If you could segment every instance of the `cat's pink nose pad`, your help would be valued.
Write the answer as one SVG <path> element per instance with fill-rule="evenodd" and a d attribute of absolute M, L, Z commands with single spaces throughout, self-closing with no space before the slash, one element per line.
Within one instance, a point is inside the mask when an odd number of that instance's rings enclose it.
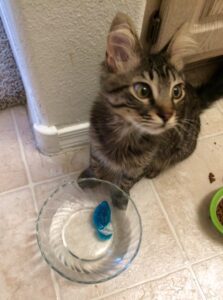
<path fill-rule="evenodd" d="M 173 113 L 172 111 L 167 112 L 165 111 L 158 111 L 157 114 L 165 123 L 172 117 Z"/>

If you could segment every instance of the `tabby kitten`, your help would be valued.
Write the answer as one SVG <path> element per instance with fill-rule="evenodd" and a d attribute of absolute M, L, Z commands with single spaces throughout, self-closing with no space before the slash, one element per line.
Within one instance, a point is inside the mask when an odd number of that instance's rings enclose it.
<path fill-rule="evenodd" d="M 209 84 L 196 90 L 186 82 L 182 71 L 183 67 L 182 55 L 188 54 L 194 47 L 194 42 L 190 37 L 185 35 L 186 27 L 182 27 L 166 48 L 158 54 L 149 55 L 143 51 L 131 20 L 124 14 L 118 13 L 112 23 L 107 41 L 106 58 L 102 66 L 101 83 L 101 91 L 92 108 L 90 122 L 91 152 L 90 167 L 82 173 L 81 177 L 95 177 L 114 182 L 127 192 L 141 177 L 153 178 L 170 166 L 187 158 L 195 149 L 200 128 L 200 115 L 203 109 L 206 108 L 223 94 L 223 79 L 218 76 Z"/>

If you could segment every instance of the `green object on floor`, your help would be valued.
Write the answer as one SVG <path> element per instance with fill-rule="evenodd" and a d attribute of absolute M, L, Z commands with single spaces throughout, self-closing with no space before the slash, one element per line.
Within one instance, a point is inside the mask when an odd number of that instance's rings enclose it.
<path fill-rule="evenodd" d="M 218 219 L 216 212 L 217 210 L 218 205 L 223 198 L 223 187 L 216 192 L 211 201 L 210 208 L 210 216 L 213 223 L 216 228 L 219 232 L 223 234 L 223 226 Z"/>

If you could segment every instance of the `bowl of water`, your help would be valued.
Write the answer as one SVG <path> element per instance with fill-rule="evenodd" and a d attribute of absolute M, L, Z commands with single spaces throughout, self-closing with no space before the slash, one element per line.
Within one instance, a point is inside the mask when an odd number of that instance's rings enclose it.
<path fill-rule="evenodd" d="M 127 194 L 115 185 L 106 181 L 91 178 L 70 181 L 58 187 L 48 198 L 44 203 L 39 213 L 36 225 L 36 230 L 37 240 L 42 256 L 51 268 L 65 278 L 72 281 L 82 283 L 97 283 L 106 281 L 115 277 L 129 267 L 136 256 L 140 247 L 142 232 L 141 218 L 135 204 Z M 94 223 L 94 216 L 96 209 L 106 202 L 110 210 L 111 220 L 109 226 L 109 238 L 101 238 Z"/>

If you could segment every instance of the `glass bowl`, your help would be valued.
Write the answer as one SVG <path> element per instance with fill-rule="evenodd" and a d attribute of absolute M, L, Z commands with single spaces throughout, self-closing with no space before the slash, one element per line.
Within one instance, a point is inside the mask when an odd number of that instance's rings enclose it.
<path fill-rule="evenodd" d="M 64 184 L 57 188 L 53 194 L 45 201 L 39 213 L 36 226 L 38 244 L 42 255 L 51 268 L 67 279 L 81 283 L 97 283 L 105 281 L 115 277 L 129 267 L 136 255 L 140 246 L 142 234 L 142 228 L 140 216 L 134 203 L 126 193 L 113 184 L 106 181 L 99 180 L 93 179 L 81 179 L 77 181 L 71 181 Z M 93 213 L 95 209 L 102 201 L 107 201 L 111 210 L 112 238 L 105 240 L 101 240 L 98 236 L 95 228 L 93 224 Z"/>

